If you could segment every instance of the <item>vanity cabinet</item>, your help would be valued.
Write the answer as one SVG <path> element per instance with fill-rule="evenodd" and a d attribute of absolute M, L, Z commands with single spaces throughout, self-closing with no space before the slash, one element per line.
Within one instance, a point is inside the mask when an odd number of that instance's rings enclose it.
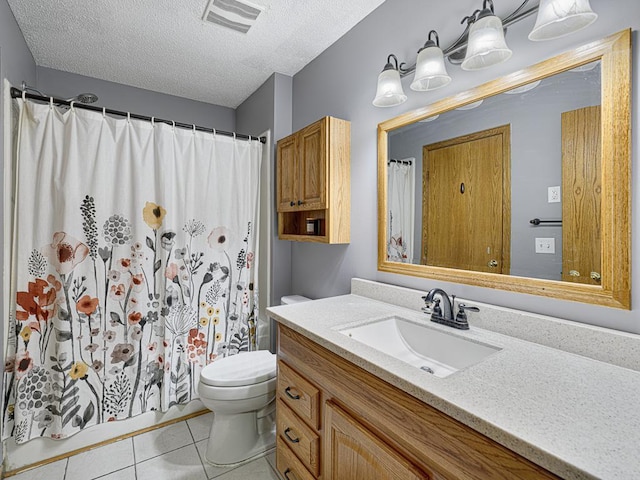
<path fill-rule="evenodd" d="M 350 239 L 350 122 L 332 117 L 324 118 L 280 140 L 277 146 L 277 201 L 279 238 L 285 240 L 308 241 L 327 243 L 349 243 Z"/>
<path fill-rule="evenodd" d="M 554 479 L 558 477 L 481 434 L 355 365 L 287 327 L 279 325 L 277 413 L 277 470 L 287 479 L 353 480 L 358 479 L 486 479 Z"/>

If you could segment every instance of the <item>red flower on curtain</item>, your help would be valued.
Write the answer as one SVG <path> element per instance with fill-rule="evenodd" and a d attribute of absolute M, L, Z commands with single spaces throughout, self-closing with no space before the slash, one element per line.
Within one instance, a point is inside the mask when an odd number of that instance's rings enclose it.
<path fill-rule="evenodd" d="M 24 292 L 17 292 L 16 299 L 17 303 L 22 310 L 16 310 L 16 318 L 21 321 L 26 321 L 32 316 L 36 317 L 37 321 L 48 321 L 55 314 L 57 290 L 46 281 L 41 279 L 36 279 L 35 282 L 28 282 L 28 291 Z"/>
<path fill-rule="evenodd" d="M 89 252 L 89 248 L 83 243 L 64 232 L 56 232 L 53 236 L 53 243 L 42 248 L 42 254 L 46 256 L 59 274 L 64 275 L 69 273 L 80 263 L 85 260 Z"/>
<path fill-rule="evenodd" d="M 97 308 L 99 303 L 99 299 L 94 297 L 93 299 L 90 295 L 85 295 L 80 298 L 76 305 L 77 311 L 84 314 L 89 315 L 95 312 Z"/>
<path fill-rule="evenodd" d="M 188 341 L 188 357 L 190 362 L 198 362 L 200 356 L 204 355 L 206 352 L 206 348 L 208 343 L 205 339 L 205 334 L 197 329 L 198 328 L 194 328 L 189 330 Z"/>

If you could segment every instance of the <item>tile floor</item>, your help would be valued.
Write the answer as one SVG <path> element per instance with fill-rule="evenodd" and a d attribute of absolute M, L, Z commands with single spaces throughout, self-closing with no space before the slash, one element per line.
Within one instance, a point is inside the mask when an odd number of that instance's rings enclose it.
<path fill-rule="evenodd" d="M 218 480 L 280 480 L 275 470 L 275 453 L 271 452 L 266 456 L 235 468 L 221 468 L 210 465 L 203 459 L 213 414 L 209 413 L 159 429 L 145 433 L 98 448 L 10 477 L 11 480 L 205 480 L 214 479 Z"/>

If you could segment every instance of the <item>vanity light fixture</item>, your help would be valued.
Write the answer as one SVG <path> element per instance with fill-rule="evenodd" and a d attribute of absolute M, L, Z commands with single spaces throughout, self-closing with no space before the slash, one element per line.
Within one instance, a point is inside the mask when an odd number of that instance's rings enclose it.
<path fill-rule="evenodd" d="M 590 25 L 597 19 L 597 14 L 593 12 L 590 6 L 589 0 L 541 0 L 535 25 L 528 38 L 533 41 L 539 41 L 555 39 L 577 31 Z"/>
<path fill-rule="evenodd" d="M 399 71 L 398 58 L 393 54 L 388 55 L 387 63 L 383 70 L 379 75 L 376 95 L 372 105 L 379 107 L 389 107 L 399 105 L 405 102 L 408 99 L 403 90 Z M 395 67 L 391 62 L 392 58 L 395 62 Z"/>
<path fill-rule="evenodd" d="M 448 74 L 444 62 L 444 56 L 439 44 L 439 38 L 436 30 L 431 30 L 428 35 L 428 40 L 418 52 L 415 71 L 414 81 L 411 83 L 410 88 L 415 91 L 425 91 L 434 90 L 446 86 L 451 82 L 451 78 Z M 435 36 L 435 41 L 431 38 Z"/>
<path fill-rule="evenodd" d="M 532 0 L 525 0 L 513 12 L 502 19 L 495 15 L 493 0 L 483 0 L 482 10 L 476 10 L 470 15 L 465 17 L 461 23 L 466 24 L 465 29 L 455 42 L 447 48 L 441 49 L 437 32 L 433 30 L 429 31 L 428 40 L 420 50 L 415 64 L 408 66 L 392 54 L 388 56 L 387 64 L 378 78 L 377 92 L 372 105 L 382 107 L 392 107 L 404 103 L 407 99 L 401 84 L 401 78 L 414 73 L 414 79 L 410 86 L 412 90 L 427 91 L 446 86 L 451 80 L 441 59 L 447 58 L 451 64 L 461 64 L 462 69 L 471 71 L 489 67 L 508 60 L 513 54 L 506 44 L 504 35 L 509 26 L 537 13 L 536 25 L 528 37 L 533 41 L 548 40 L 567 35 L 586 27 L 597 19 L 597 14 L 592 11 L 588 0 L 540 0 L 537 5 L 528 6 Z M 391 59 L 395 60 L 395 65 L 391 63 Z"/>
<path fill-rule="evenodd" d="M 468 71 L 479 70 L 501 63 L 507 60 L 512 56 L 512 52 L 507 46 L 504 35 L 504 29 L 501 19 L 494 14 L 493 0 L 484 0 L 482 12 L 478 13 L 470 28 L 465 59 L 461 64 L 461 68 Z"/>

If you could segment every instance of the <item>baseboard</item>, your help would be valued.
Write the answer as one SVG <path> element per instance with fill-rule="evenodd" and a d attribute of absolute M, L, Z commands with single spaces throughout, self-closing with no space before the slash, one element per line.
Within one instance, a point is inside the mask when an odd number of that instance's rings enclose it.
<path fill-rule="evenodd" d="M 145 433 L 193 418 L 210 412 L 206 408 L 199 411 L 177 418 L 162 422 L 152 426 L 140 429 L 100 442 L 93 444 L 74 450 L 31 464 L 12 470 L 6 472 L 2 475 L 3 466 L 0 464 L 0 479 L 8 478 L 28 470 L 46 465 L 93 449 L 97 448 Z"/>

